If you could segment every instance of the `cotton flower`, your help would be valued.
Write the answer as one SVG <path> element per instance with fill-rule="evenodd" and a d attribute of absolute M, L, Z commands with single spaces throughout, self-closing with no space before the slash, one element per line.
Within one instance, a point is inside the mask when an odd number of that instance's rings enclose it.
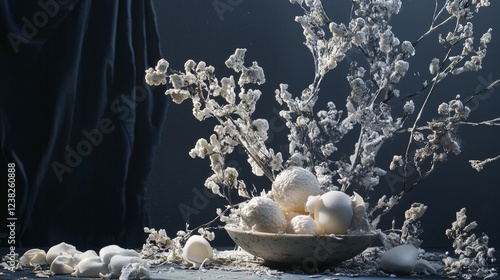
<path fill-rule="evenodd" d="M 379 34 L 380 39 L 379 44 L 380 51 L 381 51 L 386 54 L 390 52 L 392 48 L 391 45 L 391 36 L 393 35 L 390 29 L 388 29 L 383 32 Z"/>
<path fill-rule="evenodd" d="M 155 68 L 156 71 L 160 73 L 165 73 L 167 70 L 169 66 L 169 62 L 164 59 L 160 59 L 157 64 Z"/>
<path fill-rule="evenodd" d="M 165 95 L 170 95 L 175 103 L 178 104 L 182 103 L 184 100 L 188 99 L 190 95 L 189 91 L 185 90 L 173 89 L 168 89 L 165 93 Z"/>
<path fill-rule="evenodd" d="M 405 54 L 409 56 L 411 56 L 415 55 L 415 49 L 412 44 L 411 42 L 407 41 L 403 41 L 403 43 L 401 45 L 401 51 Z"/>
<path fill-rule="evenodd" d="M 440 67 L 439 64 L 439 59 L 435 58 L 433 58 L 429 66 L 429 70 L 431 75 L 433 75 L 437 73 L 438 73 Z"/>
<path fill-rule="evenodd" d="M 174 88 L 175 89 L 182 89 L 183 86 L 185 86 L 184 79 L 182 75 L 177 74 L 173 74 L 171 75 L 170 76 L 170 82 Z"/>
<path fill-rule="evenodd" d="M 408 100 L 410 101 L 407 101 L 403 107 L 403 110 L 405 114 L 413 114 L 414 110 L 415 110 L 415 106 L 413 100 Z"/>

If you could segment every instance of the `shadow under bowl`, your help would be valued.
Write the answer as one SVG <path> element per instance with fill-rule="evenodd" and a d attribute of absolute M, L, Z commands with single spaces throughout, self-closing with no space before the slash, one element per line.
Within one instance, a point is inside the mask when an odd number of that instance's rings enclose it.
<path fill-rule="evenodd" d="M 339 263 L 352 258 L 361 253 L 373 243 L 378 238 L 378 234 L 374 233 L 367 233 L 356 235 L 323 235 L 301 234 L 273 233 L 269 233 L 243 230 L 236 225 L 226 225 L 225 229 L 234 242 L 243 249 L 253 255 L 261 258 L 269 262 L 288 264 L 297 264 L 330 265 Z"/>

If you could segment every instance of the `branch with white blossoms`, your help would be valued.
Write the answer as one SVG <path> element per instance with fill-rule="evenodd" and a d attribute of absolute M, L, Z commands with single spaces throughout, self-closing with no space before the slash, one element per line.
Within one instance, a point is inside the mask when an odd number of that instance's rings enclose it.
<path fill-rule="evenodd" d="M 287 90 L 287 85 L 282 85 L 276 92 L 276 98 L 280 104 L 285 104 L 287 108 L 280 113 L 290 130 L 289 138 L 290 144 L 288 165 L 304 166 L 314 171 L 325 189 L 337 189 L 333 181 L 336 177 L 344 192 L 353 184 L 358 189 L 369 191 L 379 182 L 379 177 L 385 174 L 384 170 L 375 166 L 375 158 L 383 143 L 392 137 L 394 132 L 401 128 L 406 118 L 415 108 L 410 100 L 404 105 L 402 117 L 394 119 L 391 114 L 391 106 L 387 104 L 390 100 L 399 96 L 396 86 L 408 70 L 409 64 L 406 60 L 414 54 L 415 50 L 409 41 L 401 43 L 392 32 L 387 20 L 400 11 L 401 1 L 353 1 L 353 15 L 347 24 L 334 22 L 329 19 L 320 0 L 290 1 L 301 6 L 305 14 L 296 18 L 304 30 L 305 44 L 312 53 L 315 65 L 315 77 L 313 83 L 303 91 L 300 97 L 293 98 Z M 346 108 L 347 116 L 342 116 L 344 110 L 338 110 L 333 100 L 327 104 L 327 110 L 314 111 L 314 107 L 321 82 L 328 71 L 335 68 L 354 45 L 365 57 L 369 70 L 354 63 L 347 78 L 351 88 L 351 94 L 347 100 Z M 333 158 L 339 142 L 358 125 L 362 127 L 358 141 L 355 145 L 355 151 L 349 161 Z"/>
<path fill-rule="evenodd" d="M 491 158 L 487 158 L 483 160 L 469 160 L 470 163 L 472 167 L 478 171 L 478 172 L 482 170 L 486 164 L 487 164 L 500 159 L 500 155 L 496 155 L 498 156 Z"/>
<path fill-rule="evenodd" d="M 283 169 L 281 153 L 277 153 L 266 147 L 265 142 L 268 138 L 269 123 L 264 119 L 252 119 L 252 114 L 261 95 L 259 90 L 245 89 L 246 84 L 261 84 L 265 82 L 264 70 L 255 62 L 249 67 L 244 65 L 244 58 L 246 49 L 237 49 L 234 54 L 229 57 L 225 64 L 239 74 L 237 85 L 233 76 L 223 78 L 219 81 L 215 75 L 215 68 L 202 61 L 197 63 L 189 59 L 184 66 L 184 71 L 173 71 L 168 68 L 168 62 L 163 59 L 159 61 L 155 69 L 151 68 L 146 71 L 146 80 L 148 84 L 155 85 L 166 84 L 168 80 L 172 87 L 166 90 L 165 94 L 170 95 L 175 103 L 181 103 L 187 99 L 191 99 L 193 106 L 193 115 L 200 121 L 210 118 L 214 118 L 219 122 L 214 127 L 214 133 L 208 139 L 202 138 L 198 140 L 194 148 L 189 152 L 189 156 L 202 158 L 209 157 L 214 174 L 205 180 L 205 186 L 214 193 L 225 198 L 232 204 L 229 192 L 236 189 L 239 195 L 246 198 L 250 198 L 244 182 L 238 179 L 239 174 L 236 169 L 226 164 L 226 156 L 232 153 L 237 146 L 241 145 L 247 153 L 249 162 L 255 175 L 261 176 L 265 174 L 272 182 L 276 172 Z M 239 93 L 235 94 L 238 87 Z"/>
<path fill-rule="evenodd" d="M 478 12 L 479 8 L 490 5 L 485 1 L 478 2 L 462 1 L 452 1 L 448 0 L 440 10 L 437 0 L 430 29 L 415 42 L 413 46 L 440 27 L 454 19 L 455 25 L 452 31 L 447 34 L 445 40 L 440 33 L 437 40 L 445 49 L 444 59 L 433 58 L 429 66 L 429 72 L 433 77 L 430 82 L 424 81 L 420 90 L 403 98 L 408 100 L 421 93 L 428 90 L 425 100 L 419 108 L 415 121 L 409 130 L 410 134 L 406 150 L 404 156 L 396 155 L 390 165 L 391 171 L 401 166 L 403 167 L 403 187 L 401 193 L 395 196 L 397 201 L 409 192 L 425 178 L 434 171 L 437 163 L 445 161 L 449 152 L 460 154 L 460 143 L 457 133 L 458 128 L 469 115 L 470 110 L 466 105 L 475 95 L 463 103 L 457 95 L 456 100 L 441 104 L 438 109 L 439 118 L 433 120 L 423 127 L 418 125 L 429 101 L 437 89 L 437 85 L 449 75 L 457 75 L 470 71 L 477 71 L 481 69 L 481 64 L 486 54 L 487 46 L 491 39 L 491 28 L 481 36 L 478 47 L 474 47 L 473 26 L 469 20 Z M 415 165 L 419 175 L 412 183 L 408 182 L 408 168 L 410 164 Z M 436 21 L 446 10 L 450 16 L 437 25 Z M 430 161 L 428 171 L 423 171 L 422 166 L 425 161 Z M 462 42 L 462 48 L 455 55 L 454 50 Z M 431 131 L 426 137 L 421 131 L 423 129 Z M 418 144 L 416 150 L 412 149 L 413 144 Z M 486 88 L 495 86 L 495 82 Z M 387 207 L 384 213 L 391 209 Z M 468 22 L 462 23 L 465 19 Z"/>
<path fill-rule="evenodd" d="M 496 261 L 494 254 L 496 249 L 488 247 L 488 243 L 489 239 L 487 235 L 483 233 L 479 238 L 471 231 L 477 227 L 476 221 L 467 224 L 466 208 L 462 208 L 456 215 L 456 221 L 452 223 L 452 227 L 446 230 L 446 236 L 453 241 L 454 254 L 459 258 L 452 258 L 447 251 L 447 256 L 443 261 L 445 265 L 444 271 L 449 277 L 456 278 L 461 277 L 465 279 L 469 279 L 475 277 L 487 279 L 494 278 L 498 276 L 494 268 L 488 269 L 487 263 Z"/>
<path fill-rule="evenodd" d="M 392 222 L 392 228 L 388 234 L 380 231 L 381 240 L 386 250 L 388 250 L 394 247 L 405 244 L 411 244 L 418 248 L 419 248 L 423 241 L 417 238 L 423 231 L 421 224 L 419 220 L 424 214 L 428 207 L 423 204 L 419 203 L 413 203 L 409 209 L 405 211 L 405 219 L 401 229 L 396 229 L 396 222 L 394 219 Z"/>

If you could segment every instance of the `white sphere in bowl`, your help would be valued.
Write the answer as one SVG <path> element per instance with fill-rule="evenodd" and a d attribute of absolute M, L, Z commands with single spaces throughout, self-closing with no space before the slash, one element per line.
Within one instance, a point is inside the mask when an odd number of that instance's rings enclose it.
<path fill-rule="evenodd" d="M 279 207 L 277 203 L 269 198 L 260 196 L 258 197 L 254 197 L 242 207 L 240 213 L 243 223 L 249 228 L 255 231 L 274 233 L 283 232 L 286 230 L 287 222 L 284 214 Z"/>
<path fill-rule="evenodd" d="M 322 192 L 320 184 L 315 175 L 308 170 L 301 167 L 293 166 L 281 172 L 276 178 L 272 185 L 272 194 L 273 198 L 279 205 L 282 210 L 286 212 L 292 212 L 305 213 L 304 208 L 308 197 L 311 196 L 320 195 Z"/>
<path fill-rule="evenodd" d="M 306 210 L 313 214 L 314 219 L 322 231 L 327 234 L 345 234 L 350 227 L 353 217 L 353 207 L 351 198 L 343 192 L 339 191 L 330 191 L 320 196 L 309 196 L 306 206 Z"/>
<path fill-rule="evenodd" d="M 317 234 L 318 232 L 318 227 L 316 223 L 313 218 L 309 215 L 296 215 L 289 221 L 287 231 L 288 233 L 299 234 Z"/>

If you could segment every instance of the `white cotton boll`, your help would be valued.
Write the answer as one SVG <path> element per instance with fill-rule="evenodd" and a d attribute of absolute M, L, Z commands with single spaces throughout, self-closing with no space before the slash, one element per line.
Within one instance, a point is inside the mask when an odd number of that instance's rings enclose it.
<path fill-rule="evenodd" d="M 52 262 L 50 266 L 50 271 L 55 274 L 58 275 L 70 274 L 74 271 L 75 263 L 72 256 L 67 254 L 64 254 L 57 256 Z"/>
<path fill-rule="evenodd" d="M 196 62 L 190 59 L 186 61 L 184 65 L 185 71 L 186 72 L 191 72 L 194 68 L 196 66 Z"/>
<path fill-rule="evenodd" d="M 183 253 L 182 253 L 184 260 L 194 265 L 195 268 L 199 267 L 206 259 L 210 260 L 213 256 L 213 250 L 209 243 L 206 239 L 199 235 L 193 235 L 187 240 L 183 248 Z"/>
<path fill-rule="evenodd" d="M 243 48 L 239 48 L 237 49 L 236 49 L 234 54 L 233 54 L 226 60 L 225 65 L 229 68 L 231 68 L 237 72 L 239 72 L 245 67 L 243 66 L 245 54 L 247 50 Z"/>
<path fill-rule="evenodd" d="M 427 210 L 427 206 L 424 205 L 420 203 L 413 203 L 411 206 L 411 208 L 405 211 L 405 220 L 410 221 L 415 221 L 421 217 L 422 217 L 426 210 Z"/>
<path fill-rule="evenodd" d="M 407 114 L 413 114 L 414 110 L 415 110 L 415 106 L 413 100 L 408 100 L 410 101 L 407 101 L 403 107 L 404 113 Z"/>
<path fill-rule="evenodd" d="M 408 55 L 411 56 L 415 55 L 415 50 L 411 42 L 407 41 L 403 41 L 403 43 L 401 45 L 401 50 L 403 53 Z"/>
<path fill-rule="evenodd" d="M 169 62 L 162 58 L 158 61 L 156 66 L 155 69 L 157 72 L 164 73 L 166 72 L 169 66 Z"/>
<path fill-rule="evenodd" d="M 390 29 L 387 29 L 385 32 L 381 33 L 379 33 L 380 38 L 379 45 L 380 51 L 387 54 L 388 53 L 390 52 L 392 48 L 391 45 L 391 36 L 393 35 Z"/>
<path fill-rule="evenodd" d="M 395 62 L 394 67 L 395 70 L 399 75 L 404 76 L 408 70 L 409 68 L 409 64 L 407 61 L 399 60 Z"/>
<path fill-rule="evenodd" d="M 22 254 L 24 255 L 20 257 L 19 262 L 24 266 L 31 266 L 42 265 L 46 264 L 46 253 L 44 250 L 38 249 L 31 249 Z"/>
<path fill-rule="evenodd" d="M 320 230 L 327 234 L 345 234 L 349 228 L 351 224 L 353 216 L 353 208 L 351 198 L 343 192 L 339 191 L 330 191 L 318 197 L 311 197 L 307 203 L 307 208 L 312 214 Z"/>
<path fill-rule="evenodd" d="M 433 58 L 429 66 L 429 70 L 431 75 L 436 75 L 434 74 L 438 73 L 440 67 L 439 66 L 439 59 L 435 58 Z"/>
<path fill-rule="evenodd" d="M 119 252 L 124 251 L 124 248 L 121 247 L 117 245 L 110 245 L 103 247 L 99 252 L 99 256 L 101 259 L 101 261 L 107 264 L 109 264 L 110 261 L 113 256 L 118 254 Z"/>
<path fill-rule="evenodd" d="M 166 84 L 166 73 L 164 72 L 155 71 L 153 68 L 150 68 L 145 71 L 145 79 L 147 84 L 157 86 Z"/>
<path fill-rule="evenodd" d="M 100 257 L 91 257 L 83 260 L 75 266 L 75 270 L 71 275 L 75 277 L 80 277 L 101 278 L 108 278 L 110 277 L 109 273 L 108 264 L 102 262 Z"/>
<path fill-rule="evenodd" d="M 280 173 L 276 178 L 272 185 L 272 194 L 274 199 L 279 205 L 282 210 L 286 212 L 292 212 L 305 213 L 305 205 L 309 196 L 314 196 L 322 193 L 321 187 L 319 182 L 313 173 L 301 167 L 294 166 L 288 168 Z"/>
<path fill-rule="evenodd" d="M 438 113 L 442 115 L 446 115 L 449 114 L 449 105 L 446 103 L 444 102 L 440 104 L 438 108 Z"/>
<path fill-rule="evenodd" d="M 190 95 L 189 91 L 185 90 L 168 89 L 165 94 L 170 94 L 172 98 L 173 101 L 177 104 L 181 104 L 184 100 L 188 99 Z"/>
<path fill-rule="evenodd" d="M 238 85 L 241 87 L 246 84 L 251 83 L 252 83 L 260 85 L 264 83 L 265 83 L 265 75 L 263 71 L 263 68 L 259 66 L 257 62 L 253 62 L 252 66 L 248 68 L 243 68 L 242 73 L 238 81 Z"/>
<path fill-rule="evenodd" d="M 47 251 L 46 258 L 47 264 L 52 264 L 56 257 L 62 254 L 67 254 L 72 256 L 75 254 L 80 253 L 73 245 L 65 243 L 66 242 L 62 242 L 58 244 L 53 246 Z"/>
<path fill-rule="evenodd" d="M 276 202 L 266 197 L 254 197 L 244 206 L 242 208 L 240 212 L 241 218 L 244 224 L 249 228 L 255 231 L 272 233 L 283 232 L 286 230 L 287 222 L 284 214 L 281 210 Z"/>
<path fill-rule="evenodd" d="M 299 234 L 317 234 L 318 232 L 318 227 L 315 222 L 313 218 L 309 215 L 295 215 L 290 221 L 288 225 L 287 230 L 288 233 Z"/>
<path fill-rule="evenodd" d="M 182 89 L 185 85 L 183 76 L 178 74 L 174 74 L 170 75 L 170 82 L 174 89 Z"/>
<path fill-rule="evenodd" d="M 403 166 L 404 163 L 403 160 L 402 156 L 398 155 L 394 155 L 389 168 L 391 170 L 395 170 L 399 167 Z"/>
<path fill-rule="evenodd" d="M 264 174 L 264 172 L 257 162 L 256 162 L 250 157 L 249 156 L 247 160 L 250 165 L 251 165 L 252 173 L 256 175 L 257 176 L 263 176 Z"/>

